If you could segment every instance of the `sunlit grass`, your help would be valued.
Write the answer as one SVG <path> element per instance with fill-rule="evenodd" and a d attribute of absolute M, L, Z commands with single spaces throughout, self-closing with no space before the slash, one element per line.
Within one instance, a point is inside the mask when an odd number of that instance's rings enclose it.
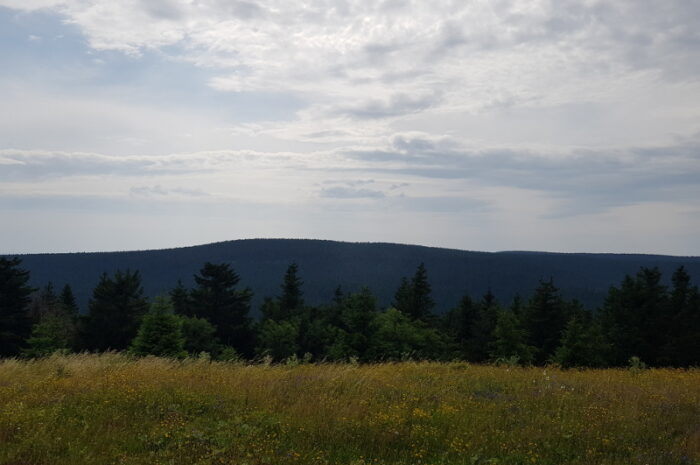
<path fill-rule="evenodd" d="M 360 366 L 340 365 L 265 366 L 149 358 L 134 360 L 117 354 L 56 357 L 35 361 L 0 361 L 0 464 L 339 464 L 676 464 L 700 464 L 700 370 L 645 370 L 637 373 L 626 370 L 559 371 L 555 369 L 479 366 L 460 363 L 407 363 Z"/>

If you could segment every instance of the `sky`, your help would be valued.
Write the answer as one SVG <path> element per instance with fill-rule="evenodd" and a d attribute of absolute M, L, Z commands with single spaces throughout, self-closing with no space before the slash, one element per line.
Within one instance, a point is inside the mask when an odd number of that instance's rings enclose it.
<path fill-rule="evenodd" d="M 700 27 L 700 2 L 684 0 L 461 0 L 457 1 L 355 0 L 0 0 L 0 253 L 69 252 L 166 248 L 245 238 L 275 237 L 406 243 L 484 251 L 522 250 L 700 255 Z"/>

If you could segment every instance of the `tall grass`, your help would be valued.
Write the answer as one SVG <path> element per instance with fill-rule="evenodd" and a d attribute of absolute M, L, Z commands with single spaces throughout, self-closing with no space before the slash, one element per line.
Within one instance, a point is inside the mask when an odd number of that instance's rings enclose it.
<path fill-rule="evenodd" d="M 193 360 L 179 361 L 155 358 L 133 359 L 117 354 L 57 356 L 35 361 L 0 361 L 0 464 L 372 464 L 648 464 L 653 465 L 700 464 L 700 370 L 609 370 L 563 371 L 553 369 L 479 366 L 462 363 L 404 363 L 361 366 L 340 364 L 285 366 L 250 365 Z"/>

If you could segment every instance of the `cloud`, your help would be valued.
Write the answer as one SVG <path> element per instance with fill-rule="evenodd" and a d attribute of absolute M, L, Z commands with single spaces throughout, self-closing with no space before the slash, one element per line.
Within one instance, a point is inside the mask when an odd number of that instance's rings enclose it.
<path fill-rule="evenodd" d="M 181 187 L 165 188 L 160 185 L 155 185 L 153 186 L 134 186 L 129 191 L 130 195 L 136 197 L 165 197 L 169 196 L 192 197 L 198 198 L 199 197 L 207 197 L 209 194 L 200 189 L 192 189 Z"/>
<path fill-rule="evenodd" d="M 384 198 L 385 194 L 381 191 L 368 189 L 338 186 L 325 188 L 320 191 L 320 195 L 322 198 L 345 199 L 359 199 L 364 198 L 377 199 Z"/>

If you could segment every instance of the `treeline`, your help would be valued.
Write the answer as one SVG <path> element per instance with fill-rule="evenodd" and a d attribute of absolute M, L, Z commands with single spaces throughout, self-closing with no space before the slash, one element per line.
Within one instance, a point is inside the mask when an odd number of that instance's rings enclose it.
<path fill-rule="evenodd" d="M 351 361 L 368 362 L 411 359 L 444 360 L 460 359 L 480 363 L 537 364 L 555 363 L 565 367 L 602 367 L 638 364 L 687 367 L 700 365 L 700 293 L 682 266 L 673 273 L 670 287 L 663 284 L 658 268 L 643 268 L 610 289 L 602 307 L 593 310 L 584 308 L 578 301 L 564 299 L 552 280 L 542 280 L 528 299 L 516 298 L 504 305 L 490 291 L 479 297 L 465 295 L 453 309 L 441 316 L 435 314 L 428 273 L 422 263 L 411 277 L 401 279 L 390 307 L 380 310 L 375 296 L 368 289 L 346 294 L 339 285 L 332 301 L 320 306 L 306 305 L 298 265 L 290 264 L 281 280 L 279 295 L 266 298 L 260 309 L 261 319 L 251 318 L 252 290 L 239 287 L 240 277 L 228 264 L 206 263 L 194 278 L 194 286 L 188 289 L 180 282 L 166 295 L 149 301 L 144 295 L 139 272 L 130 270 L 102 275 L 92 294 L 87 314 L 80 315 L 69 284 L 57 291 L 50 283 L 40 290 L 29 287 L 29 273 L 21 268 L 21 260 L 0 258 L 0 356 L 40 357 L 57 351 L 74 352 L 128 351 L 136 355 L 154 355 L 174 357 L 207 356 L 217 359 L 266 359 L 274 361 Z"/>

